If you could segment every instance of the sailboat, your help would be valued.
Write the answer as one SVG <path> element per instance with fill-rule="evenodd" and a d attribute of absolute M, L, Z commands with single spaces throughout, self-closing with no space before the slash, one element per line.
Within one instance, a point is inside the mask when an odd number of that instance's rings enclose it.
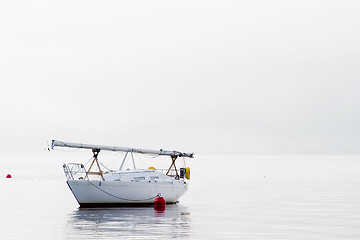
<path fill-rule="evenodd" d="M 67 179 L 67 183 L 70 189 L 80 206 L 80 208 L 99 207 L 114 207 L 153 204 L 156 197 L 163 197 L 167 203 L 177 203 L 179 198 L 187 191 L 190 178 L 190 168 L 177 168 L 175 162 L 179 157 L 186 158 L 193 158 L 195 153 L 188 153 L 176 151 L 158 150 L 151 150 L 110 146 L 74 143 L 52 140 L 51 148 L 61 147 L 70 148 L 87 149 L 91 150 L 93 155 L 90 166 L 87 170 L 82 163 L 63 163 L 63 169 Z M 169 169 L 156 169 L 152 166 L 147 169 L 137 169 L 134 162 L 133 154 L 141 154 L 161 156 L 170 156 L 171 162 Z M 100 151 L 107 151 L 124 152 L 125 156 L 118 170 L 111 170 L 103 171 L 98 158 Z M 123 169 L 125 161 L 130 154 L 133 164 L 133 169 Z"/>

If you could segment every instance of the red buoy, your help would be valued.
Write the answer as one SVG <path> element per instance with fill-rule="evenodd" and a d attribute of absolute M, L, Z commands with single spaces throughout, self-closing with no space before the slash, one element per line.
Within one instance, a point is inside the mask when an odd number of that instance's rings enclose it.
<path fill-rule="evenodd" d="M 154 209 L 158 212 L 163 212 L 165 211 L 166 203 L 165 199 L 162 197 L 156 197 L 154 201 Z"/>
<path fill-rule="evenodd" d="M 7 174 L 6 177 L 7 178 L 12 178 L 11 174 Z"/>

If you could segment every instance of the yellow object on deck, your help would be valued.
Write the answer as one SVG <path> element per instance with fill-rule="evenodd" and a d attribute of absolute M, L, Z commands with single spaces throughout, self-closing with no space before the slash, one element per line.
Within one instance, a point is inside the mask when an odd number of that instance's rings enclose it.
<path fill-rule="evenodd" d="M 185 176 L 186 179 L 190 180 L 190 167 L 186 167 L 186 171 Z"/>
<path fill-rule="evenodd" d="M 156 170 L 155 167 L 150 166 L 148 169 L 151 169 Z"/>

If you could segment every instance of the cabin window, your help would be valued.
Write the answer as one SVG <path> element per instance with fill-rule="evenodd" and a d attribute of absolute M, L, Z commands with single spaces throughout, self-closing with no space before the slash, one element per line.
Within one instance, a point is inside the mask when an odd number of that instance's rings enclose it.
<path fill-rule="evenodd" d="M 137 182 L 143 180 L 145 180 L 145 177 L 141 176 L 142 177 L 134 177 L 134 181 Z"/>
<path fill-rule="evenodd" d="M 159 179 L 159 177 L 157 176 L 151 176 L 150 179 L 152 181 L 156 181 L 154 180 Z"/>

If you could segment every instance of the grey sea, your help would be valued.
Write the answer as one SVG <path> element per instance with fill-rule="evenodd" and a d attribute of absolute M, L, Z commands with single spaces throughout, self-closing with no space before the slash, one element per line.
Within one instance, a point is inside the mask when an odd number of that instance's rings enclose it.
<path fill-rule="evenodd" d="M 340 239 L 360 239 L 360 156 L 198 156 L 188 161 L 191 168 L 191 180 L 189 190 L 180 200 L 179 204 L 166 206 L 165 213 L 157 212 L 152 207 L 130 208 L 79 209 L 76 201 L 66 184 L 61 164 L 68 160 L 45 153 L 39 156 L 1 156 L 0 161 L 0 187 L 1 191 L 0 206 L 0 239 L 170 239 L 174 238 L 185 239 Z M 9 173 L 13 176 L 10 180 L 4 177 Z"/>

